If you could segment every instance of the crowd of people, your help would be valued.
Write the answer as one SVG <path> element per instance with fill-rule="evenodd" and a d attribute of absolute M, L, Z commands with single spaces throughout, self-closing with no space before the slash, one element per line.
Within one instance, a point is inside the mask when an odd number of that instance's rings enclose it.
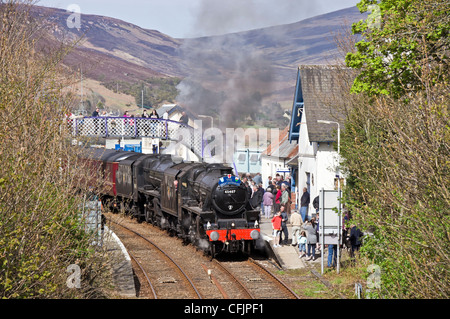
<path fill-rule="evenodd" d="M 121 117 L 127 118 L 145 118 L 162 119 L 166 120 L 170 118 L 167 110 L 160 116 L 157 111 L 154 107 L 149 113 L 145 108 L 141 113 L 136 114 L 132 114 L 128 111 L 124 112 Z M 97 107 L 90 117 L 120 117 L 116 115 L 111 112 L 108 114 L 106 110 L 101 111 Z M 189 117 L 184 110 L 178 122 L 188 125 Z M 71 113 L 66 115 L 68 120 L 72 120 L 76 118 L 82 118 L 86 117 L 80 111 L 79 115 Z"/>
<path fill-rule="evenodd" d="M 274 243 L 273 247 L 277 248 L 284 245 L 288 245 L 289 233 L 287 225 L 290 223 L 292 232 L 291 237 L 292 238 L 291 245 L 299 248 L 299 258 L 304 258 L 308 261 L 315 261 L 316 250 L 323 252 L 324 248 L 328 248 L 328 267 L 336 267 L 337 251 L 337 245 L 326 245 L 322 248 L 319 239 L 319 195 L 314 198 L 312 204 L 314 210 L 310 216 L 308 213 L 310 202 L 310 195 L 306 187 L 303 189 L 303 193 L 300 200 L 300 209 L 291 211 L 291 182 L 288 176 L 285 180 L 282 175 L 277 174 L 275 178 L 269 176 L 266 181 L 262 181 L 262 176 L 258 173 L 252 178 L 249 173 L 242 175 L 242 180 L 247 186 L 251 194 L 250 199 L 251 206 L 255 209 L 260 207 L 261 211 L 261 217 L 271 221 L 273 230 Z M 348 248 L 351 258 L 354 258 L 355 254 L 361 246 L 361 239 L 363 234 L 359 228 L 355 225 L 350 223 L 350 213 L 344 209 L 344 214 L 342 226 L 342 230 L 344 241 L 344 246 Z"/>
<path fill-rule="evenodd" d="M 280 211 L 281 206 L 283 206 L 287 213 L 290 213 L 291 195 L 291 181 L 289 176 L 285 179 L 283 175 L 277 174 L 275 178 L 269 176 L 267 180 L 263 181 L 260 173 L 258 173 L 252 178 L 249 172 L 242 175 L 241 181 L 247 186 L 250 196 L 250 204 L 255 209 L 260 207 L 266 219 L 273 218 L 274 214 Z"/>
<path fill-rule="evenodd" d="M 262 213 L 262 217 L 272 221 L 274 227 L 275 247 L 279 247 L 288 243 L 288 236 L 289 238 L 287 224 L 291 215 L 291 181 L 288 175 L 285 179 L 283 175 L 277 174 L 273 179 L 270 175 L 267 180 L 263 181 L 260 173 L 258 173 L 252 178 L 248 172 L 242 176 L 242 181 L 248 188 L 250 195 L 250 204 L 255 209 L 260 207 Z M 296 230 L 299 230 L 302 222 L 299 214 L 297 213 L 298 217 L 293 224 Z M 296 216 L 294 212 L 294 218 L 295 220 Z"/>

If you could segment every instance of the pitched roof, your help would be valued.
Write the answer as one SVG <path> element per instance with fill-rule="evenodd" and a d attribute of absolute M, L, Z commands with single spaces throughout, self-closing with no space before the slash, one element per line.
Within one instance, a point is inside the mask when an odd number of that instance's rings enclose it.
<path fill-rule="evenodd" d="M 334 125 L 317 123 L 318 120 L 324 120 L 338 122 L 341 126 L 341 130 L 344 123 L 344 118 L 339 106 L 346 104 L 343 100 L 343 90 L 348 90 L 348 80 L 353 74 L 350 69 L 337 67 L 328 65 L 307 65 L 299 67 L 300 78 L 304 105 L 304 110 L 308 127 L 308 133 L 310 142 L 333 142 L 337 139 L 334 133 L 337 127 Z"/>
<path fill-rule="evenodd" d="M 158 114 L 161 116 L 166 110 L 170 116 L 174 112 L 178 111 L 181 113 L 182 111 L 186 111 L 186 114 L 190 117 L 188 118 L 198 119 L 198 116 L 194 113 L 188 108 L 187 107 L 183 107 L 177 104 L 164 104 L 157 109 Z"/>
<path fill-rule="evenodd" d="M 298 154 L 298 146 L 297 142 L 290 142 L 288 136 L 289 138 L 289 125 L 279 133 L 279 139 L 271 142 L 271 143 L 263 153 L 263 155 L 273 156 L 277 156 L 280 158 L 290 158 Z"/>

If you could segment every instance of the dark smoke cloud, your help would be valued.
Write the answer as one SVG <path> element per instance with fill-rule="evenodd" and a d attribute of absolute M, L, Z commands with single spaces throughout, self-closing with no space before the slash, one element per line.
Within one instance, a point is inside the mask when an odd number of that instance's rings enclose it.
<path fill-rule="evenodd" d="M 301 20 L 305 15 L 320 9 L 315 1 L 305 0 L 203 0 L 195 13 L 196 17 L 195 31 L 191 34 L 216 34 L 222 36 L 215 36 L 185 39 L 180 49 L 180 56 L 183 63 L 182 67 L 187 71 L 188 75 L 179 85 L 180 94 L 177 99 L 182 104 L 187 106 L 199 114 L 212 115 L 219 119 L 220 127 L 235 127 L 239 126 L 239 121 L 249 117 L 254 119 L 255 113 L 261 105 L 264 94 L 276 89 L 276 61 L 272 61 L 269 54 L 265 51 L 264 44 L 275 44 L 290 40 L 283 34 L 278 34 L 272 29 L 261 36 L 261 32 L 229 33 L 237 30 L 252 29 L 273 24 L 282 24 L 280 17 L 297 21 Z M 259 40 L 255 41 L 256 36 Z"/>
<path fill-rule="evenodd" d="M 180 93 L 177 100 L 201 114 L 212 115 L 219 118 L 218 124 L 223 128 L 228 127 L 237 127 L 239 120 L 254 116 L 257 109 L 261 104 L 261 92 L 269 91 L 272 81 L 272 62 L 265 57 L 262 51 L 257 48 L 241 33 L 234 33 L 225 35 L 185 40 L 180 50 L 183 63 L 189 74 L 178 86 Z M 197 28 L 207 30 L 212 33 L 227 33 L 230 27 L 240 24 L 242 9 L 247 7 L 240 2 L 233 0 L 224 3 L 213 1 L 204 1 L 199 12 Z"/>
<path fill-rule="evenodd" d="M 268 92 L 272 84 L 272 62 L 265 58 L 262 52 L 247 42 L 241 34 L 233 34 L 225 36 L 186 40 L 182 47 L 181 54 L 189 73 L 188 77 L 183 80 L 178 87 L 180 94 L 177 99 L 200 114 L 212 115 L 217 117 L 220 113 L 220 123 L 222 127 L 235 127 L 237 120 L 253 116 L 261 104 L 261 92 Z"/>

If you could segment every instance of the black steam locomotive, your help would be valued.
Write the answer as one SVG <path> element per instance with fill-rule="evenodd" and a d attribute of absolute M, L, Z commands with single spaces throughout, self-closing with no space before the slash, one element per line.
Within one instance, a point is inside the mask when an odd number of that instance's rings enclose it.
<path fill-rule="evenodd" d="M 154 224 L 175 234 L 183 239 L 208 252 L 213 256 L 222 251 L 231 252 L 249 252 L 254 248 L 256 239 L 260 238 L 259 219 L 259 211 L 252 208 L 249 202 L 250 195 L 246 187 L 239 178 L 232 175 L 232 168 L 221 164 L 212 164 L 193 162 L 185 162 L 180 158 L 169 155 L 149 155 L 132 152 L 98 149 L 89 149 L 82 156 L 92 169 L 100 173 L 100 177 L 105 183 L 101 196 L 103 205 L 112 210 L 122 210 L 141 220 Z"/>

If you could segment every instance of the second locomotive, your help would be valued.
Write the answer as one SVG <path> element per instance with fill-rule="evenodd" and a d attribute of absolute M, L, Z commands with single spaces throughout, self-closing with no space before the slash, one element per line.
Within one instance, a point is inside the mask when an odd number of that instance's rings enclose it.
<path fill-rule="evenodd" d="M 92 149 L 85 152 L 82 157 L 89 163 L 89 167 L 99 172 L 105 186 L 101 196 L 103 205 L 112 210 L 119 209 L 128 213 L 140 220 L 144 220 L 165 229 L 200 248 L 206 250 L 213 256 L 220 252 L 250 252 L 255 246 L 256 242 L 261 236 L 259 226 L 260 211 L 252 207 L 249 202 L 250 194 L 240 179 L 232 174 L 232 168 L 222 164 L 212 164 L 192 162 L 183 162 L 181 158 L 177 158 L 170 155 L 152 155 L 112 150 Z"/>

